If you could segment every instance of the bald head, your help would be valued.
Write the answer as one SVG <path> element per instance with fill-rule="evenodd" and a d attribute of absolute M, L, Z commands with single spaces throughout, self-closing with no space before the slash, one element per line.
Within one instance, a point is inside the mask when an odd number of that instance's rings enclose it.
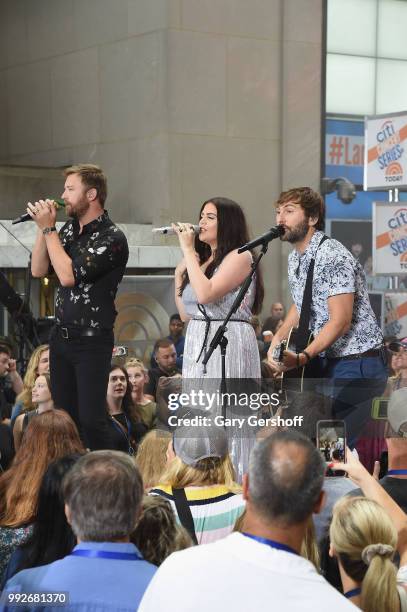
<path fill-rule="evenodd" d="M 284 526 L 289 526 L 301 523 L 308 519 L 311 515 L 320 497 L 322 488 L 325 468 L 321 455 L 308 439 L 300 433 L 293 431 L 282 431 L 274 434 L 256 444 L 251 454 L 249 470 L 249 499 L 254 511 L 260 515 L 264 520 Z"/>

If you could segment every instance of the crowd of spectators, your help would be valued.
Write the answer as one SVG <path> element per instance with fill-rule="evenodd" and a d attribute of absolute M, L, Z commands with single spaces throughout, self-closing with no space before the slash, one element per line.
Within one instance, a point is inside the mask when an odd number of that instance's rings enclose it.
<path fill-rule="evenodd" d="M 2 398 L 0 500 L 0 610 L 45 610 L 44 601 L 28 601 L 15 608 L 12 597 L 22 593 L 59 593 L 68 598 L 62 607 L 55 601 L 55 610 L 90 611 L 220 610 L 230 606 L 235 610 L 348 610 L 360 608 L 366 612 L 404 612 L 407 601 L 407 387 L 403 383 L 406 367 L 407 344 L 399 341 L 390 349 L 393 371 L 386 393 L 388 415 L 385 428 L 387 467 L 371 475 L 349 448 L 345 460 L 333 453 L 326 457 L 316 448 L 316 422 L 327 417 L 325 398 L 305 393 L 296 397 L 284 407 L 284 417 L 305 416 L 302 432 L 285 427 L 264 427 L 251 453 L 248 472 L 238 484 L 224 428 L 218 426 L 196 427 L 186 421 L 174 429 L 168 426 L 168 395 L 181 385 L 179 363 L 182 358 L 182 328 L 175 316 L 170 319 L 170 336 L 156 341 L 150 369 L 136 357 L 112 362 L 106 394 L 106 411 L 117 450 L 88 451 L 72 418 L 54 404 L 50 393 L 48 346 L 43 344 L 32 353 L 23 381 L 19 376 L 7 345 L 0 347 L 0 389 Z M 285 310 L 282 304 L 275 303 L 267 327 Z M 192 416 L 185 408 L 184 419 Z"/>

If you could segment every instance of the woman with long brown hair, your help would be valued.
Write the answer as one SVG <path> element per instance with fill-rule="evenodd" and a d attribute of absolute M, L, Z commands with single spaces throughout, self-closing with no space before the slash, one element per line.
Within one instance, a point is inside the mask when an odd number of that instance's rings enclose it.
<path fill-rule="evenodd" d="M 0 581 L 11 554 L 16 547 L 27 539 L 31 532 L 31 527 L 36 517 L 39 491 L 41 482 L 48 465 L 53 461 L 68 454 L 85 452 L 75 424 L 67 413 L 61 410 L 52 410 L 36 416 L 29 424 L 24 435 L 24 442 L 19 449 L 10 468 L 0 476 Z"/>
<path fill-rule="evenodd" d="M 132 405 L 131 388 L 127 372 L 125 368 L 114 363 L 112 363 L 110 368 L 107 391 L 106 402 L 109 424 L 110 443 L 111 447 L 132 455 L 136 454 L 137 446 L 143 436 L 147 431 L 147 426 L 142 423 L 140 418 L 134 410 Z"/>
<path fill-rule="evenodd" d="M 218 346 L 205 367 L 202 362 L 212 339 L 221 323 L 225 318 L 251 269 L 252 255 L 247 251 L 238 255 L 238 248 L 250 240 L 244 212 L 238 203 L 226 198 L 216 197 L 208 200 L 201 206 L 199 222 L 200 231 L 196 239 L 193 225 L 182 223 L 174 224 L 173 228 L 177 234 L 184 257 L 177 267 L 175 273 L 175 300 L 182 320 L 189 321 L 185 341 L 183 363 L 183 391 L 202 391 L 216 393 L 220 386 L 221 370 L 221 353 Z M 226 353 L 225 373 L 228 380 L 226 391 L 239 394 L 243 391 L 249 396 L 253 380 L 260 380 L 260 359 L 255 333 L 250 323 L 251 317 L 261 310 L 264 291 L 261 274 L 258 270 L 241 304 L 228 323 L 226 336 L 228 341 Z M 231 452 L 239 480 L 247 469 L 248 457 L 254 438 L 249 430 L 232 432 Z M 212 413 L 220 414 L 222 406 L 218 405 Z M 206 410 L 208 406 L 199 405 Z"/>
<path fill-rule="evenodd" d="M 32 402 L 34 406 L 34 409 L 19 415 L 16 420 L 13 430 L 14 444 L 16 452 L 19 449 L 23 435 L 29 423 L 34 416 L 48 411 L 54 409 L 54 405 L 51 394 L 51 387 L 49 374 L 45 373 L 38 376 L 32 388 Z"/>

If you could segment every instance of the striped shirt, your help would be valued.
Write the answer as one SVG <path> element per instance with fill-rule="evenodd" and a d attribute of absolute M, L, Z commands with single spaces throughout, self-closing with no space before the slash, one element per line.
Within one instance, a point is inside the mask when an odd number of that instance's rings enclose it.
<path fill-rule="evenodd" d="M 210 543 L 225 537 L 232 532 L 236 521 L 241 515 L 245 508 L 245 502 L 241 493 L 233 493 L 229 488 L 224 485 L 216 485 L 212 486 L 192 487 L 185 487 L 185 493 L 191 512 L 198 544 L 203 544 Z M 151 490 L 149 494 L 160 495 L 170 502 L 179 522 L 171 486 L 165 486 L 159 485 Z"/>

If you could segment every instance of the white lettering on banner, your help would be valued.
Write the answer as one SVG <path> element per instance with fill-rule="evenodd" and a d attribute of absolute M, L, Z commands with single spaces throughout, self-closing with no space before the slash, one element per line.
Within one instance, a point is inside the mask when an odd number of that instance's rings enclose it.
<path fill-rule="evenodd" d="M 391 115 L 370 116 L 365 118 L 365 152 L 364 175 L 364 190 L 373 189 L 390 189 L 405 186 L 407 182 L 406 166 L 407 162 L 407 151 L 405 145 L 407 134 L 407 114 L 404 112 Z"/>

